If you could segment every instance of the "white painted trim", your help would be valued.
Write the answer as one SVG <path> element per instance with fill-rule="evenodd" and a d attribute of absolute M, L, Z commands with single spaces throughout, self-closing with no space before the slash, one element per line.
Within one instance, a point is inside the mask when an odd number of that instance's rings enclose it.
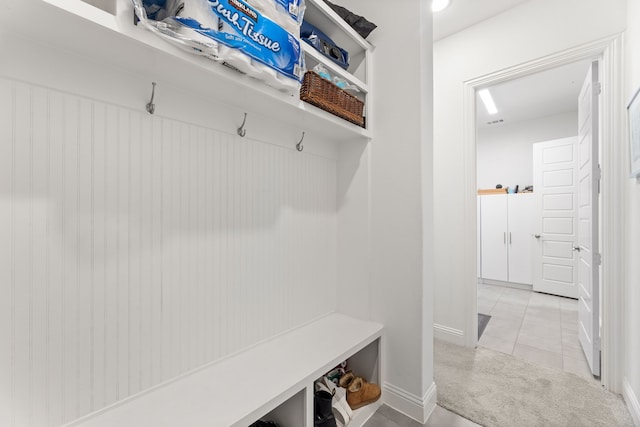
<path fill-rule="evenodd" d="M 635 426 L 640 426 L 640 403 L 634 391 L 628 381 L 626 377 L 622 381 L 622 394 L 625 401 L 628 409 L 633 419 Z"/>
<path fill-rule="evenodd" d="M 603 89 L 601 97 L 601 126 L 600 137 L 603 142 L 601 160 L 602 174 L 600 248 L 603 257 L 601 286 L 603 290 L 600 297 L 602 325 L 601 338 L 601 373 L 602 383 L 606 389 L 620 394 L 623 374 L 624 306 L 625 260 L 626 215 L 624 210 L 625 192 L 628 178 L 626 174 L 619 172 L 628 170 L 628 148 L 626 144 L 626 102 L 624 98 L 624 80 L 622 63 L 624 51 L 622 37 L 616 37 L 604 51 L 601 63 L 600 78 Z"/>
<path fill-rule="evenodd" d="M 487 279 L 481 279 L 478 281 L 482 284 L 495 286 L 499 286 L 517 289 L 524 290 L 532 291 L 534 287 L 530 284 L 523 284 L 519 283 L 502 281 Z"/>
<path fill-rule="evenodd" d="M 435 408 L 437 401 L 437 386 L 433 382 L 422 397 L 417 396 L 391 384 L 384 382 L 383 389 L 384 403 L 398 411 L 422 424 L 426 422 Z"/>
<path fill-rule="evenodd" d="M 509 68 L 466 81 L 463 88 L 463 130 L 464 146 L 463 155 L 465 178 L 463 189 L 465 204 L 464 235 L 477 237 L 476 143 L 475 132 L 475 92 L 479 89 L 585 59 L 600 59 L 604 73 L 602 101 L 605 112 L 601 118 L 602 139 L 603 191 L 606 196 L 603 200 L 603 231 L 602 248 L 604 263 L 602 299 L 603 303 L 602 316 L 603 320 L 602 339 L 602 385 L 613 392 L 619 392 L 622 361 L 622 302 L 624 262 L 624 213 L 618 207 L 624 206 L 622 174 L 614 173 L 629 167 L 623 160 L 626 152 L 615 144 L 622 144 L 623 118 L 621 110 L 624 105 L 621 89 L 622 81 L 622 34 L 608 37 Z M 477 330 L 477 307 L 476 294 L 477 290 L 476 243 L 472 240 L 464 249 L 465 315 L 465 331 Z M 464 346 L 472 347 L 476 345 L 476 334 L 467 333 Z"/>
<path fill-rule="evenodd" d="M 438 324 L 434 324 L 433 329 L 434 334 L 434 338 L 443 340 L 444 341 L 461 346 L 465 346 L 465 335 L 463 331 L 458 329 L 453 328 Z M 477 325 L 476 328 L 477 331 Z"/>
<path fill-rule="evenodd" d="M 463 324 L 467 334 L 462 331 L 463 341 L 457 344 L 471 348 L 476 348 L 478 340 L 477 332 L 470 332 L 478 330 L 477 321 L 477 288 L 475 284 L 477 280 L 478 244 L 478 221 L 477 172 L 476 149 L 476 126 L 475 122 L 476 112 L 476 87 L 465 84 L 463 90 L 464 101 L 463 106 L 463 133 L 464 143 L 463 147 L 464 165 L 463 169 L 464 177 L 463 191 L 464 195 L 464 213 L 465 235 L 469 240 L 468 244 L 463 245 L 463 264 L 465 283 L 469 283 L 473 280 L 474 285 L 464 292 L 463 298 L 466 316 Z M 473 102 L 468 102 L 469 98 Z"/>

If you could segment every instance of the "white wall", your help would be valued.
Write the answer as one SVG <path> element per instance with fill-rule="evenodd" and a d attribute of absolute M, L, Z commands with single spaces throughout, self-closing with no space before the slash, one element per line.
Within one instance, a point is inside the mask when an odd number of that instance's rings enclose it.
<path fill-rule="evenodd" d="M 623 379 L 623 394 L 633 416 L 636 425 L 640 425 L 640 367 L 638 363 L 640 359 L 640 335 L 637 330 L 640 323 L 640 311 L 638 307 L 640 303 L 640 266 L 638 262 L 638 257 L 640 253 L 640 192 L 640 179 L 629 179 L 626 191 L 626 229 L 627 233 L 626 246 L 626 271 L 624 297 L 625 301 L 624 338 L 625 344 L 624 353 L 625 357 Z M 640 86 L 640 24 L 638 20 L 640 13 L 640 0 L 628 0 L 626 44 L 626 63 L 625 102 L 629 101 L 635 92 Z"/>
<path fill-rule="evenodd" d="M 243 111 L 159 82 L 154 117 L 143 111 L 151 87 L 148 78 L 102 64 L 94 64 L 51 46 L 43 47 L 18 38 L 1 37 L 2 56 L 21 60 L 0 62 L 0 426 L 58 425 L 123 399 L 152 386 L 336 310 L 337 196 L 336 149 L 309 132 L 302 154 L 294 149 L 300 132 L 254 114 L 249 115 L 246 139 L 235 134 Z"/>
<path fill-rule="evenodd" d="M 368 38 L 376 46 L 373 69 L 375 108 L 371 122 L 376 137 L 370 146 L 370 152 L 361 158 L 370 160 L 371 192 L 371 246 L 370 289 L 371 317 L 384 323 L 386 332 L 384 361 L 386 380 L 384 391 L 387 403 L 423 422 L 435 405 L 435 389 L 433 383 L 432 304 L 433 243 L 431 211 L 433 206 L 432 193 L 432 36 L 429 3 L 422 0 L 404 0 L 393 3 L 393 14 L 389 3 L 366 0 L 349 0 L 341 3 L 379 25 Z M 347 310 L 350 301 L 344 301 Z"/>
<path fill-rule="evenodd" d="M 477 151 L 477 187 L 480 189 L 495 188 L 496 183 L 504 186 L 513 188 L 518 184 L 522 190 L 525 186 L 533 185 L 532 144 L 535 143 L 577 135 L 578 119 L 576 111 L 505 125 L 496 125 L 479 128 L 476 135 Z"/>
<path fill-rule="evenodd" d="M 521 64 L 623 31 L 626 25 L 626 0 L 537 0 L 523 3 L 515 8 L 438 42 L 434 46 L 434 159 L 436 274 L 434 323 L 439 336 L 458 342 L 471 342 L 471 326 L 464 324 L 465 312 L 473 309 L 471 305 L 462 300 L 470 281 L 475 281 L 475 257 L 472 251 L 460 249 L 474 237 L 469 225 L 475 223 L 475 209 L 467 204 L 463 190 L 476 175 L 475 169 L 465 168 L 464 159 L 468 148 L 463 145 L 464 135 L 461 119 L 464 115 L 463 96 L 464 82 Z"/>

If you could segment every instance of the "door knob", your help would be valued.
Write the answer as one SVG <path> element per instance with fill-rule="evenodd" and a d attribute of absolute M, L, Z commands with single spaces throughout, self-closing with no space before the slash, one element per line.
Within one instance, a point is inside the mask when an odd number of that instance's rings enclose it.
<path fill-rule="evenodd" d="M 574 251 L 580 252 L 581 250 L 579 246 L 576 246 L 571 249 Z"/>
<path fill-rule="evenodd" d="M 540 239 L 541 235 L 540 234 L 536 234 L 533 236 L 537 239 Z"/>

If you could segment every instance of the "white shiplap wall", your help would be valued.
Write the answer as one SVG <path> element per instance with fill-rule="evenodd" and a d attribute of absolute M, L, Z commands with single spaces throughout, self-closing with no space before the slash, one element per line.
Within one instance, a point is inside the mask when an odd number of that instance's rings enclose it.
<path fill-rule="evenodd" d="M 0 79 L 0 426 L 59 425 L 334 310 L 336 290 L 336 160 L 177 121 L 13 80 Z"/>

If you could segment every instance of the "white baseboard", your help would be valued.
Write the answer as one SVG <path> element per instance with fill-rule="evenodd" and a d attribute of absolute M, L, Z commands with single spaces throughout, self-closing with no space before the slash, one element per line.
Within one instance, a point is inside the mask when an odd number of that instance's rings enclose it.
<path fill-rule="evenodd" d="M 640 427 L 640 403 L 634 391 L 626 378 L 623 378 L 622 391 L 623 397 L 627 405 L 627 407 L 634 421 L 635 426 Z"/>
<path fill-rule="evenodd" d="M 465 335 L 463 331 L 438 324 L 434 323 L 433 328 L 434 338 L 443 340 L 443 341 L 461 346 L 465 346 Z"/>
<path fill-rule="evenodd" d="M 491 285 L 496 286 L 500 286 L 518 289 L 532 291 L 533 289 L 532 284 L 524 284 L 512 282 L 508 282 L 488 279 L 479 278 L 478 281 L 481 284 Z"/>
<path fill-rule="evenodd" d="M 408 392 L 389 383 L 384 383 L 383 387 L 384 389 L 383 395 L 385 404 L 422 424 L 426 422 L 435 408 L 437 400 L 437 391 L 435 383 L 432 383 L 424 396 L 420 397 Z"/>

